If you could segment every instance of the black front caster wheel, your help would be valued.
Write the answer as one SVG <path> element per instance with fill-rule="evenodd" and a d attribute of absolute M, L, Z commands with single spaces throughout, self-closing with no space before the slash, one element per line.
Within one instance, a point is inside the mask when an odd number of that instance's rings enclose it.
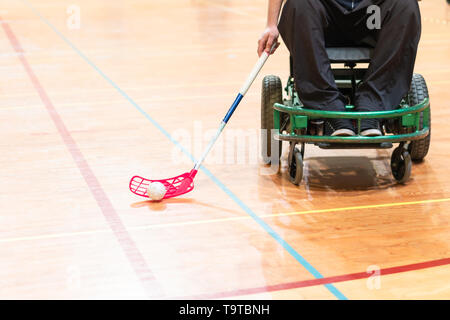
<path fill-rule="evenodd" d="M 411 174 L 412 162 L 409 152 L 402 147 L 397 147 L 393 152 L 391 158 L 391 167 L 392 173 L 395 179 L 400 183 L 406 183 L 409 179 Z"/>
<path fill-rule="evenodd" d="M 298 186 L 301 182 L 303 175 L 303 156 L 301 151 L 300 151 L 296 148 L 294 148 L 292 154 L 289 155 L 289 178 L 290 180 L 293 184 Z"/>

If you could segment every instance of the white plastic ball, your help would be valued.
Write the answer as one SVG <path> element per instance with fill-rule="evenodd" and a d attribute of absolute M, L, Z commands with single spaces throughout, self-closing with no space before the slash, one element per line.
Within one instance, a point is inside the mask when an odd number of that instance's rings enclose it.
<path fill-rule="evenodd" d="M 167 191 L 164 185 L 165 184 L 163 184 L 159 182 L 153 182 L 151 183 L 150 183 L 147 189 L 147 194 L 151 200 L 158 201 L 164 198 L 165 195 Z"/>

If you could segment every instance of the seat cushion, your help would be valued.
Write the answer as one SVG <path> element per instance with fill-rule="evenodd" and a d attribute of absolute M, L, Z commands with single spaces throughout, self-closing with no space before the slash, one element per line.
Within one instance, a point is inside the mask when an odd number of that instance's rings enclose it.
<path fill-rule="evenodd" d="M 330 47 L 326 49 L 327 53 L 331 63 L 359 62 L 370 62 L 371 57 L 373 52 L 373 48 L 365 47 Z"/>

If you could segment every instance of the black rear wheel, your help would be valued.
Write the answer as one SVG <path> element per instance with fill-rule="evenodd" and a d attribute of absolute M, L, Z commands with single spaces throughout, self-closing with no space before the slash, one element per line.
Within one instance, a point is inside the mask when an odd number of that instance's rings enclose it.
<path fill-rule="evenodd" d="M 273 157 L 277 157 L 278 161 L 281 155 L 282 147 L 281 141 L 275 140 L 272 131 L 274 129 L 273 112 L 273 107 L 275 103 L 282 103 L 282 85 L 279 77 L 272 75 L 264 77 L 262 84 L 261 105 L 261 141 L 262 145 L 261 152 L 264 164 L 270 164 Z M 273 152 L 278 152 L 278 154 L 272 154 Z"/>
<path fill-rule="evenodd" d="M 424 99 L 429 97 L 427 86 L 425 80 L 422 75 L 418 74 L 414 74 L 413 77 L 410 90 L 408 94 L 408 101 L 410 106 L 413 106 L 423 102 Z M 430 133 L 427 137 L 411 142 L 409 148 L 409 152 L 413 161 L 419 162 L 423 160 L 427 154 L 430 146 L 431 134 L 431 108 L 430 110 L 430 114 L 427 125 L 428 125 L 430 129 Z M 423 129 L 424 126 L 423 111 L 420 116 L 419 130 Z"/>

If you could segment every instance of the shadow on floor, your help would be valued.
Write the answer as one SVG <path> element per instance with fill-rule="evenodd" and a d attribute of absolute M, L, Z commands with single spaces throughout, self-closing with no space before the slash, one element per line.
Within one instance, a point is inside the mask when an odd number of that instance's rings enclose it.
<path fill-rule="evenodd" d="M 339 191 L 369 190 L 374 189 L 384 189 L 396 185 L 396 181 L 391 174 L 390 163 L 389 159 L 383 158 L 353 157 L 315 157 L 305 159 L 304 170 L 304 179 L 303 183 L 310 189 L 329 189 Z"/>

